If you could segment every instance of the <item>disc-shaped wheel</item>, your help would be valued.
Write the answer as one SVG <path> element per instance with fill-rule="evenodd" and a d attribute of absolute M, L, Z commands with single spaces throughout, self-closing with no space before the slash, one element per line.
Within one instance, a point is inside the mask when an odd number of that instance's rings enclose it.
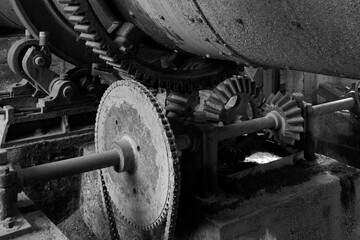
<path fill-rule="evenodd" d="M 135 165 L 132 171 L 119 173 L 112 168 L 107 168 L 102 171 L 107 189 L 110 196 L 115 218 L 123 218 L 128 224 L 141 229 L 150 229 L 162 223 L 169 209 L 176 206 L 178 194 L 178 174 L 179 174 L 177 153 L 172 132 L 163 110 L 149 91 L 142 85 L 134 81 L 123 80 L 113 83 L 106 91 L 99 106 L 95 134 L 96 147 L 97 153 L 121 147 L 121 141 L 125 140 L 130 142 L 135 153 Z"/>

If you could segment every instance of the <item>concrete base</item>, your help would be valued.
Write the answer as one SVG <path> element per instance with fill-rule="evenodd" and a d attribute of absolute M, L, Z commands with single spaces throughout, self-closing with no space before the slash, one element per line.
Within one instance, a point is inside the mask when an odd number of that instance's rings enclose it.
<path fill-rule="evenodd" d="M 69 240 L 61 232 L 46 216 L 43 212 L 37 209 L 30 199 L 28 199 L 24 193 L 20 193 L 18 197 L 18 201 L 19 209 L 24 219 L 22 221 L 18 220 L 13 228 L 18 228 L 16 229 L 21 231 L 15 231 L 8 235 L 0 235 L 0 239 L 5 240 L 9 239 L 18 240 L 47 240 L 51 239 L 62 240 Z"/>
<path fill-rule="evenodd" d="M 221 202 L 225 203 L 233 200 L 234 194 L 223 195 L 204 208 L 204 204 L 183 204 L 180 210 L 177 239 L 234 240 L 338 240 L 360 239 L 360 199 L 358 195 L 360 188 L 359 170 L 341 164 L 330 158 L 319 156 L 317 163 L 312 166 L 296 166 L 292 168 L 298 168 L 297 172 L 302 171 L 306 173 L 304 181 L 288 185 L 285 181 L 283 186 L 276 186 L 276 188 L 261 188 L 249 198 L 228 204 L 222 208 L 213 202 Z M 282 173 L 278 170 L 278 174 L 273 174 L 273 180 L 275 183 Z"/>
<path fill-rule="evenodd" d="M 357 195 L 360 191 L 360 181 L 359 177 L 360 171 L 320 155 L 316 163 L 309 164 L 304 162 L 297 165 L 274 170 L 270 172 L 241 179 L 238 184 L 253 184 L 258 188 L 253 192 L 245 190 L 252 195 L 245 195 L 238 192 L 222 192 L 218 196 L 207 199 L 188 200 L 183 187 L 176 233 L 176 239 L 195 240 L 201 239 L 214 240 L 320 240 L 345 240 L 360 239 L 360 199 Z M 81 198 L 82 202 L 81 210 L 85 223 L 99 238 L 109 237 L 109 230 L 105 212 L 102 203 L 102 198 L 97 172 L 83 174 Z M 124 239 L 134 239 L 135 230 L 125 225 L 118 227 Z M 160 235 L 153 237 L 154 231 L 146 234 L 137 234 L 138 239 L 162 239 Z M 90 147 L 85 153 L 89 154 L 94 150 Z M 263 187 L 257 184 L 262 181 Z"/>

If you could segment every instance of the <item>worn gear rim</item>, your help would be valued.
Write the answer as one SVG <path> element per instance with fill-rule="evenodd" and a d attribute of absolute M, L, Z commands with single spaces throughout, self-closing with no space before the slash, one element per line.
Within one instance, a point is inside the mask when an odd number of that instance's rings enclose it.
<path fill-rule="evenodd" d="M 127 86 L 136 90 L 141 94 L 146 97 L 146 99 L 152 106 L 152 112 L 157 118 L 159 126 L 163 129 L 162 134 L 164 140 L 166 144 L 170 163 L 169 166 L 169 178 L 170 180 L 168 192 L 166 199 L 166 203 L 162 212 L 158 219 L 151 224 L 146 226 L 140 226 L 130 221 L 124 215 L 124 220 L 130 225 L 136 228 L 144 230 L 149 230 L 160 225 L 165 219 L 167 217 L 166 227 L 167 229 L 166 233 L 169 237 L 165 239 L 171 239 L 173 232 L 176 218 L 178 201 L 180 186 L 180 174 L 179 161 L 174 136 L 170 127 L 169 123 L 165 117 L 165 113 L 149 90 L 139 83 L 131 80 L 122 80 L 114 83 L 109 87 L 103 96 L 99 106 L 99 108 L 96 119 L 95 132 L 95 144 L 97 152 L 101 151 L 99 141 L 99 134 L 100 120 L 102 116 L 102 110 L 106 104 L 106 101 L 108 97 L 115 88 Z"/>

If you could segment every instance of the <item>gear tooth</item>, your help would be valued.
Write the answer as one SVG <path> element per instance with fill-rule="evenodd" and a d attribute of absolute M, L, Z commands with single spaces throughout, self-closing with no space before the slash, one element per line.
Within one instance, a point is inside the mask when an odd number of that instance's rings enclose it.
<path fill-rule="evenodd" d="M 242 93 L 246 92 L 245 81 L 244 82 L 244 77 L 238 77 L 237 81 L 238 85 L 238 86 L 240 90 L 239 92 Z"/>
<path fill-rule="evenodd" d="M 178 104 L 174 102 L 169 102 L 167 106 L 166 105 L 165 110 L 176 113 L 177 114 L 181 116 L 183 116 L 185 113 L 186 107 L 182 105 Z"/>
<path fill-rule="evenodd" d="M 233 76 L 230 80 L 235 89 L 236 93 L 237 94 L 241 92 L 240 86 L 239 84 L 236 76 Z"/>
<path fill-rule="evenodd" d="M 79 37 L 80 37 L 80 39 L 87 41 L 96 41 L 98 38 L 96 34 L 90 33 L 81 33 Z"/>
<path fill-rule="evenodd" d="M 277 106 L 280 107 L 282 106 L 287 102 L 291 100 L 290 94 L 287 92 L 286 93 L 277 103 Z"/>
<path fill-rule="evenodd" d="M 80 10 L 80 5 L 78 4 L 71 4 L 69 5 L 64 8 L 63 9 L 64 13 L 71 14 L 75 14 L 79 12 Z"/>
<path fill-rule="evenodd" d="M 233 96 L 237 94 L 236 86 L 234 86 L 233 81 L 230 79 L 228 79 L 224 82 L 227 88 L 230 92 L 231 96 Z"/>
<path fill-rule="evenodd" d="M 244 76 L 245 93 L 249 94 L 251 91 L 251 79 L 246 76 Z"/>
<path fill-rule="evenodd" d="M 206 112 L 205 115 L 207 121 L 212 122 L 219 122 L 220 120 L 220 116 L 218 114 L 209 112 Z"/>
<path fill-rule="evenodd" d="M 274 97 L 275 96 L 272 92 L 268 97 L 265 103 L 265 104 L 269 105 L 271 101 Z"/>
<path fill-rule="evenodd" d="M 286 111 L 287 110 L 294 107 L 297 107 L 296 101 L 294 100 L 290 100 L 292 101 L 289 101 L 282 105 L 282 107 L 280 108 L 282 111 Z"/>
<path fill-rule="evenodd" d="M 283 96 L 281 92 L 277 92 L 275 96 L 274 96 L 270 102 L 271 105 L 276 105 L 277 103 Z"/>
<path fill-rule="evenodd" d="M 85 15 L 80 14 L 78 15 L 72 15 L 68 18 L 71 23 L 76 24 L 74 27 L 75 30 L 79 31 L 80 30 L 76 29 L 76 25 L 79 24 L 85 23 L 86 21 Z"/>
<path fill-rule="evenodd" d="M 92 48 L 103 49 L 104 47 L 102 43 L 97 41 L 87 41 L 86 40 L 85 45 Z"/>
<path fill-rule="evenodd" d="M 232 97 L 232 93 L 231 92 L 228 88 L 224 82 L 221 82 L 216 88 L 220 91 L 225 98 L 230 99 Z"/>
<path fill-rule="evenodd" d="M 300 116 L 298 117 L 291 118 L 287 120 L 287 123 L 291 125 L 301 125 L 304 121 L 303 117 Z"/>
<path fill-rule="evenodd" d="M 299 133 L 304 132 L 304 130 L 302 126 L 301 125 L 299 126 L 295 126 L 287 125 L 285 129 L 286 132 L 295 132 Z"/>
<path fill-rule="evenodd" d="M 106 62 L 114 62 L 115 61 L 114 58 L 104 55 L 99 55 L 99 58 L 105 61 Z"/>
<path fill-rule="evenodd" d="M 217 88 L 216 87 L 213 91 L 213 92 L 216 96 L 219 101 L 224 105 L 226 104 L 229 99 L 230 98 L 226 98 L 228 97 L 226 96 Z"/>
<path fill-rule="evenodd" d="M 301 109 L 295 106 L 290 109 L 286 109 L 288 110 L 284 111 L 285 117 L 289 118 L 295 116 L 301 115 Z"/>
<path fill-rule="evenodd" d="M 92 30 L 92 28 L 90 24 L 77 24 L 74 26 L 74 30 L 75 30 L 81 33 L 90 33 Z M 76 16 L 77 17 L 73 19 L 75 20 L 84 21 L 84 17 Z"/>

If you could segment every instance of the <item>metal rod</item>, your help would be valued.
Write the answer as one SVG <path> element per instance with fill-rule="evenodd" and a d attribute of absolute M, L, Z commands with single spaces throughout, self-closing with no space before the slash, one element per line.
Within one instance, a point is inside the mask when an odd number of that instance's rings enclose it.
<path fill-rule="evenodd" d="M 218 139 L 219 141 L 239 136 L 246 134 L 257 132 L 264 129 L 272 129 L 277 127 L 278 123 L 274 117 L 272 116 L 268 116 L 267 114 L 267 116 L 250 120 L 242 122 L 232 124 L 228 125 L 218 128 L 218 135 L 219 133 Z"/>
<path fill-rule="evenodd" d="M 343 99 L 326 103 L 313 106 L 310 104 L 305 105 L 305 123 L 304 146 L 304 155 L 305 159 L 312 161 L 316 160 L 315 150 L 316 146 L 315 133 L 315 119 L 316 117 L 336 112 L 342 110 L 346 109 L 350 109 L 354 106 L 355 102 L 354 98 L 351 97 Z"/>
<path fill-rule="evenodd" d="M 202 193 L 203 197 L 208 197 L 212 195 L 217 193 L 218 189 L 218 142 L 217 133 L 216 129 L 212 129 L 204 132 L 203 137 L 203 159 L 202 166 L 203 164 L 202 183 Z"/>
<path fill-rule="evenodd" d="M 24 186 L 27 186 L 39 181 L 44 181 L 52 179 L 64 177 L 78 174 L 98 169 L 119 165 L 121 158 L 117 150 L 111 150 L 105 152 L 79 157 L 69 159 L 40 165 L 22 169 L 22 174 Z"/>
<path fill-rule="evenodd" d="M 355 105 L 355 101 L 354 98 L 350 97 L 348 98 L 346 98 L 339 100 L 312 106 L 314 112 L 314 116 L 319 116 L 329 114 L 338 111 L 346 109 L 350 109 Z"/>
<path fill-rule="evenodd" d="M 314 113 L 314 109 L 312 105 L 308 103 L 305 107 L 305 115 L 304 113 L 305 119 L 305 124 L 304 145 L 304 158 L 311 161 L 315 161 L 316 160 L 315 149 L 315 132 L 314 134 L 315 129 L 315 125 L 314 118 L 315 118 Z"/>

